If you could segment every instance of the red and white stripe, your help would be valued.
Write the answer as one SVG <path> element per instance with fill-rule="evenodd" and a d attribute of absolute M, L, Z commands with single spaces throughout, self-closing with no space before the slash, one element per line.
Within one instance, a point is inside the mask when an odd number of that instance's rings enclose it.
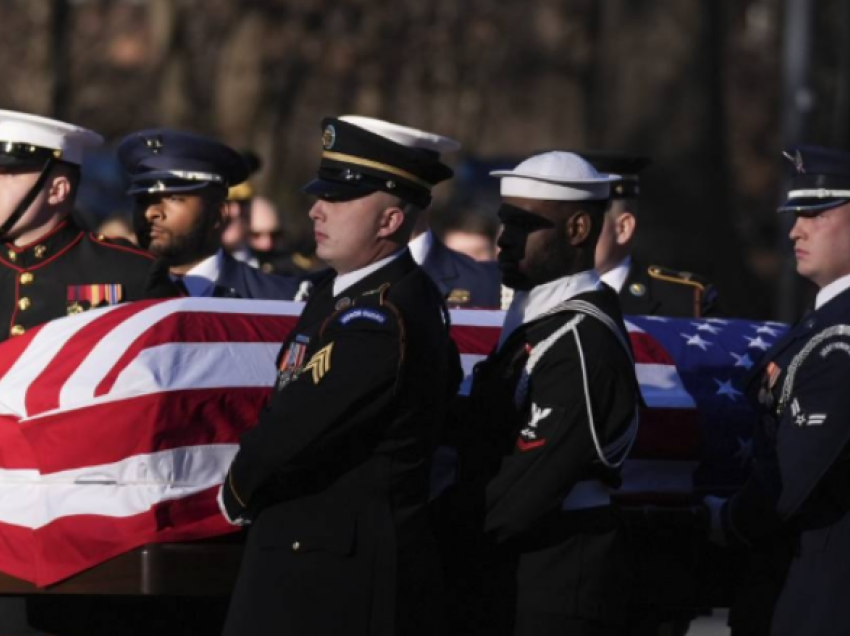
<path fill-rule="evenodd" d="M 50 584 L 140 545 L 157 541 L 187 540 L 232 531 L 218 511 L 214 495 L 237 448 L 239 436 L 254 422 L 276 378 L 275 360 L 280 344 L 296 322 L 303 303 L 188 298 L 113 306 L 50 322 L 0 346 L 0 570 L 42 585 Z M 663 418 L 643 417 L 651 438 L 656 425 L 661 442 L 639 438 L 636 453 L 638 461 L 668 464 L 671 454 L 688 463 L 689 423 L 678 417 L 695 409 L 668 355 L 649 335 L 629 324 L 638 366 L 638 374 L 651 415 L 665 410 L 677 416 L 665 424 Z M 458 344 L 466 373 L 495 347 L 505 313 L 500 311 L 454 310 L 452 334 Z M 687 469 L 680 466 L 678 477 L 654 486 L 645 477 L 651 470 L 636 471 L 644 477 L 630 482 L 631 489 L 688 490 Z"/>

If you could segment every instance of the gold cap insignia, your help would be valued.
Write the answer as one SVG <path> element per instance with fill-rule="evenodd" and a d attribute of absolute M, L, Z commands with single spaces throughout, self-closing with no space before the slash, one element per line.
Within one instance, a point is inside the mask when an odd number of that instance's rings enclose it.
<path fill-rule="evenodd" d="M 336 140 L 336 133 L 334 125 L 328 125 L 323 132 L 322 139 L 323 147 L 325 150 L 329 150 L 333 148 Z"/>
<path fill-rule="evenodd" d="M 41 259 L 46 255 L 47 251 L 47 247 L 43 245 L 37 245 L 34 249 L 34 254 L 36 258 Z"/>
<path fill-rule="evenodd" d="M 631 294 L 637 297 L 643 297 L 646 293 L 646 288 L 643 284 L 639 283 L 634 283 L 630 285 L 629 290 Z"/>

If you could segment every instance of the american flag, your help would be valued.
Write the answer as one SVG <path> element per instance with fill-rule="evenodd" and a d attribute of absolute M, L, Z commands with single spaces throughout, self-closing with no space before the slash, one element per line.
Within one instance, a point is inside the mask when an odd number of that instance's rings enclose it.
<path fill-rule="evenodd" d="M 0 346 L 0 570 L 44 587 L 146 543 L 191 540 L 233 531 L 220 515 L 214 496 L 236 451 L 240 434 L 252 424 L 269 395 L 276 376 L 275 360 L 280 344 L 295 323 L 303 303 L 188 298 L 163 301 L 147 301 L 109 307 L 50 322 Z M 633 454 L 625 468 L 624 497 L 660 497 L 738 483 L 744 473 L 750 453 L 752 417 L 738 386 L 743 372 L 785 328 L 774 323 L 710 320 L 681 320 L 634 317 L 628 321 L 647 409 Z M 452 332 L 461 352 L 466 373 L 496 345 L 504 314 L 498 311 L 454 310 Z"/>

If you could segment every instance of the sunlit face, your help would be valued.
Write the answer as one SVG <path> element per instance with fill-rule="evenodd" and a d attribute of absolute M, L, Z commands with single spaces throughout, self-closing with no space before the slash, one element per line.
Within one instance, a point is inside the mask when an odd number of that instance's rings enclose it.
<path fill-rule="evenodd" d="M 822 288 L 841 277 L 850 274 L 850 202 L 814 216 L 798 216 L 790 233 L 794 246 L 798 273 Z"/>
<path fill-rule="evenodd" d="M 190 263 L 214 250 L 219 242 L 217 233 L 223 221 L 224 209 L 208 210 L 209 203 L 201 195 L 194 193 L 162 193 L 136 196 L 137 218 L 140 222 L 137 232 L 140 244 L 146 247 L 152 254 L 164 258 L 174 264 Z"/>
<path fill-rule="evenodd" d="M 321 199 L 317 200 L 309 212 L 309 217 L 313 221 L 317 256 L 339 273 L 347 273 L 361 268 L 377 260 L 382 250 L 382 240 L 397 230 L 388 224 L 391 215 L 403 215 L 398 199 L 382 192 L 375 192 L 367 196 L 347 201 L 332 201 Z"/>

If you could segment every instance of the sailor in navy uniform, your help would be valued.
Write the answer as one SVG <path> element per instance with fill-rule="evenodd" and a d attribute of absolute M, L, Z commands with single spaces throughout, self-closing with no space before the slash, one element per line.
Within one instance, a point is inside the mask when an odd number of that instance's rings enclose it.
<path fill-rule="evenodd" d="M 498 240 L 503 283 L 515 289 L 497 349 L 475 369 L 470 401 L 467 437 L 460 452 L 458 499 L 472 511 L 477 488 L 483 489 L 483 537 L 464 546 L 472 551 L 483 544 L 478 581 L 474 581 L 476 564 L 466 556 L 471 591 L 452 610 L 456 633 L 535 635 L 616 633 L 624 621 L 629 586 L 623 533 L 608 491 L 620 484 L 619 469 L 636 436 L 639 392 L 631 349 L 616 295 L 602 283 L 593 268 L 593 256 L 615 175 L 601 174 L 574 153 L 552 152 L 531 157 L 511 171 L 492 172 L 501 179 L 503 232 Z"/>
<path fill-rule="evenodd" d="M 53 319 L 91 309 L 144 298 L 177 295 L 176 291 L 164 274 L 158 279 L 152 269 L 154 258 L 126 242 L 86 232 L 77 225 L 72 214 L 80 176 L 80 165 L 86 150 L 102 144 L 102 138 L 93 132 L 71 124 L 23 113 L 0 110 L 0 288 L 0 340 L 24 334 L 29 329 Z"/>
<path fill-rule="evenodd" d="M 134 217 L 140 245 L 169 263 L 171 274 L 189 296 L 282 300 L 292 300 L 298 290 L 296 277 L 267 274 L 237 260 L 222 248 L 221 238 L 228 219 L 227 188 L 244 182 L 250 172 L 241 154 L 216 140 L 190 133 L 166 129 L 152 129 L 133 133 L 124 138 L 118 148 L 118 158 L 131 180 L 130 194 L 134 197 L 136 208 Z"/>
<path fill-rule="evenodd" d="M 638 201 L 640 190 L 639 173 L 651 163 L 650 158 L 626 153 L 583 151 L 578 153 L 599 171 L 619 175 L 620 179 L 611 185 L 612 206 L 606 214 L 605 224 L 596 250 L 596 268 L 605 283 L 618 292 L 623 313 L 627 315 L 657 315 L 675 317 L 706 317 L 718 314 L 716 289 L 704 278 L 690 272 L 683 272 L 655 265 L 647 266 L 632 256 L 634 237 L 639 224 Z"/>
<path fill-rule="evenodd" d="M 334 271 L 318 283 L 279 356 L 279 374 L 275 392 L 255 427 L 243 436 L 219 497 L 225 517 L 237 523 L 252 522 L 225 630 L 227 636 L 253 634 L 443 635 L 441 573 L 427 509 L 430 465 L 448 403 L 457 391 L 461 375 L 458 353 L 449 335 L 448 313 L 438 288 L 412 259 L 407 243 L 418 212 L 429 206 L 432 187 L 453 173 L 434 156 L 399 144 L 344 120 L 323 120 L 323 151 L 318 177 L 304 188 L 319 198 L 310 211 L 317 242 L 317 253 Z"/>
<path fill-rule="evenodd" d="M 778 635 L 850 634 L 850 613 L 847 609 L 847 591 L 850 587 L 850 377 L 850 153 L 818 147 L 800 147 L 785 153 L 795 166 L 787 201 L 779 211 L 796 215 L 790 237 L 794 244 L 798 273 L 819 286 L 814 309 L 772 347 L 750 374 L 749 393 L 759 409 L 757 457 L 751 478 L 740 492 L 727 501 L 712 497 L 707 499 L 712 515 L 712 534 L 717 542 L 757 548 L 790 541 L 790 563 L 773 563 L 779 595 L 761 631 L 753 630 L 746 633 L 768 633 Z M 760 612 L 763 608 L 743 607 L 743 612 Z"/>

